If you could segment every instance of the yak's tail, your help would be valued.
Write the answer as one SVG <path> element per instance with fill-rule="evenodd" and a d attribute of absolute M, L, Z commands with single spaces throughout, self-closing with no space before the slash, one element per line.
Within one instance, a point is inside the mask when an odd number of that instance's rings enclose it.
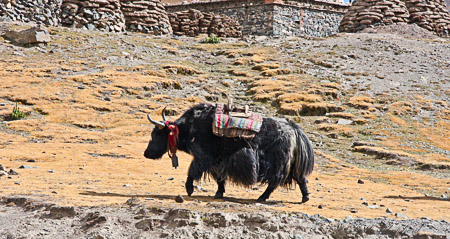
<path fill-rule="evenodd" d="M 314 154 L 312 145 L 309 139 L 303 131 L 298 125 L 293 122 L 290 122 L 291 126 L 295 129 L 296 133 L 296 140 L 292 161 L 293 159 L 291 171 L 293 178 L 299 180 L 307 176 L 312 173 L 314 166 Z"/>

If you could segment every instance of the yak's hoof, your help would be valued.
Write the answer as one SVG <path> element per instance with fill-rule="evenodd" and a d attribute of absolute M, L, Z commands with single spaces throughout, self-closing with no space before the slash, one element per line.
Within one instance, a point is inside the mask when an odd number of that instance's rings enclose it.
<path fill-rule="evenodd" d="M 219 192 L 217 192 L 214 197 L 214 199 L 223 199 L 223 193 Z"/>
<path fill-rule="evenodd" d="M 193 185 L 187 185 L 186 183 L 185 187 L 186 185 L 186 191 L 189 197 L 190 196 L 191 196 L 194 191 L 194 189 Z"/>
<path fill-rule="evenodd" d="M 305 196 L 303 197 L 302 198 L 302 203 L 307 203 L 305 202 L 309 201 L 309 196 Z"/>
<path fill-rule="evenodd" d="M 264 202 L 268 199 L 264 197 L 263 197 L 259 197 L 257 200 L 257 202 Z"/>

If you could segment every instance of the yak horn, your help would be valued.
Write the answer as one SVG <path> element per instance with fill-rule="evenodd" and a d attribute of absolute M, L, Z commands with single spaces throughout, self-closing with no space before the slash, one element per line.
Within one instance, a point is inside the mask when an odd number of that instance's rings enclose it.
<path fill-rule="evenodd" d="M 154 120 L 150 117 L 150 114 L 148 114 L 147 117 L 149 121 L 159 128 L 162 129 L 165 127 L 165 124 L 161 122 Z"/>
<path fill-rule="evenodd" d="M 167 106 L 163 109 L 162 113 L 162 117 L 164 122 L 168 121 L 167 120 L 165 115 L 165 111 L 167 107 Z"/>

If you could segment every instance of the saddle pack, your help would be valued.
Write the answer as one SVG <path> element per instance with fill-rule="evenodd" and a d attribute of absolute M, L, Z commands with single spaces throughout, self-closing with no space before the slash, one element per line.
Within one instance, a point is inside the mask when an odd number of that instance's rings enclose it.
<path fill-rule="evenodd" d="M 216 110 L 214 119 L 213 124 L 213 134 L 220 137 L 225 137 L 234 138 L 236 137 L 241 138 L 250 139 L 254 137 L 256 133 L 260 131 L 262 124 L 262 118 L 261 114 L 250 112 L 248 105 L 246 104 L 244 108 L 240 108 L 233 105 L 231 100 L 227 105 L 219 103 L 216 104 Z"/>

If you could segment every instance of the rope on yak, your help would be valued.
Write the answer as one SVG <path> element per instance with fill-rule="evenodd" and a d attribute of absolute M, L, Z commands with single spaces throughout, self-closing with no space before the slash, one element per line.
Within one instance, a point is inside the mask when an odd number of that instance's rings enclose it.
<path fill-rule="evenodd" d="M 179 131 L 178 127 L 174 123 L 170 121 L 166 121 L 165 124 L 168 128 L 170 132 L 168 136 L 168 154 L 172 161 L 172 165 L 175 169 L 176 168 L 179 166 L 178 163 L 178 158 L 176 154 L 177 148 L 177 143 L 178 139 Z"/>

